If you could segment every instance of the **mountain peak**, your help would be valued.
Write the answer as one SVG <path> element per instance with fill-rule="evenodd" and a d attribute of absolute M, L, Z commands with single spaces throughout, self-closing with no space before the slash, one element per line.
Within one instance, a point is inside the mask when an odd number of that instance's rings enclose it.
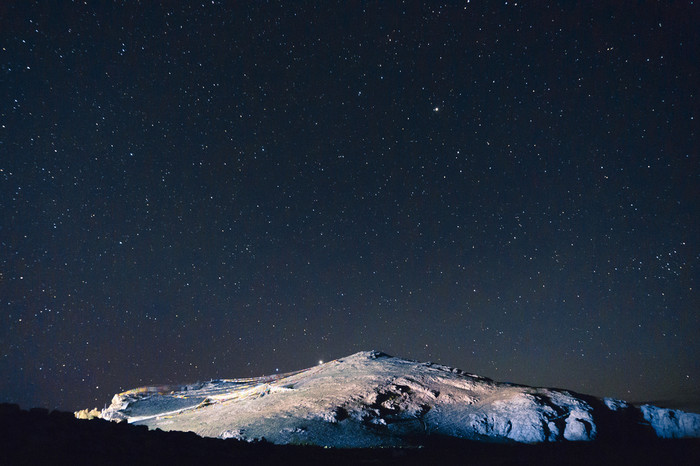
<path fill-rule="evenodd" d="M 279 444 L 298 443 L 345 447 L 392 446 L 413 444 L 430 435 L 448 436 L 493 442 L 515 442 L 533 443 L 570 440 L 587 441 L 604 438 L 652 435 L 663 437 L 700 437 L 700 415 L 648 406 L 637 408 L 619 400 L 601 399 L 557 389 L 537 388 L 497 382 L 450 367 L 398 358 L 376 350 L 360 352 L 303 370 L 257 378 L 215 380 L 197 384 L 139 388 L 115 395 L 110 406 L 100 414 L 105 419 L 128 422 L 166 430 L 193 431 L 203 436 L 252 440 L 262 438 Z"/>
<path fill-rule="evenodd" d="M 357 353 L 355 354 L 357 355 L 361 355 L 367 357 L 368 359 L 389 358 L 394 357 L 390 355 L 381 351 L 373 350 L 369 350 L 371 351 L 365 351 Z"/>

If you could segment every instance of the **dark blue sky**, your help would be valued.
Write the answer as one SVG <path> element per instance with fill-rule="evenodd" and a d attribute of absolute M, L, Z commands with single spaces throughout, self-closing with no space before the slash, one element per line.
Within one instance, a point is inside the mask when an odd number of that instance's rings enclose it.
<path fill-rule="evenodd" d="M 398 356 L 444 363 L 499 380 L 566 388 L 590 394 L 700 407 L 699 190 L 699 6 L 686 2 L 552 2 L 548 8 L 524 2 L 319 2 L 210 2 L 187 5 L 5 1 L 0 13 L 0 401 L 70 410 L 106 404 L 114 393 L 139 386 L 260 375 L 302 368 L 361 350 L 376 349 Z"/>

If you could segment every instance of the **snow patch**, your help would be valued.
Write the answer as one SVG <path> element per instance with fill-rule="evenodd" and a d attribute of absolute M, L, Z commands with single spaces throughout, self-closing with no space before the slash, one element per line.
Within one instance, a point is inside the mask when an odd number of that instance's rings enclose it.
<path fill-rule="evenodd" d="M 681 411 L 657 407 L 650 405 L 643 405 L 641 408 L 644 418 L 652 427 L 658 436 L 662 438 L 667 438 L 700 437 L 700 414 L 688 413 Z"/>
<path fill-rule="evenodd" d="M 629 404 L 627 402 L 620 400 L 607 397 L 603 399 L 604 404 L 612 411 L 617 411 L 629 408 Z"/>

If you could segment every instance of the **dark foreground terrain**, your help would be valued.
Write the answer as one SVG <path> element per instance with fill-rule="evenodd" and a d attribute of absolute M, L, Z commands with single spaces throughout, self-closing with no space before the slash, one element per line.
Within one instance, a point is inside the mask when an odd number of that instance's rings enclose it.
<path fill-rule="evenodd" d="M 662 440 L 654 439 L 535 445 L 503 444 L 490 444 L 450 439 L 433 439 L 416 448 L 356 449 L 331 449 L 308 446 L 278 446 L 266 442 L 248 443 L 238 441 L 203 438 L 191 433 L 150 431 L 145 427 L 113 423 L 98 419 L 90 420 L 78 420 L 70 413 L 35 408 L 29 411 L 20 410 L 16 405 L 0 404 L 0 465 L 69 464 L 89 464 L 112 465 L 133 464 L 166 465 L 193 464 L 205 465 L 228 464 L 341 465 L 383 464 L 398 465 L 427 464 L 504 465 L 598 465 L 602 464 L 671 465 L 700 465 L 700 440 Z"/>

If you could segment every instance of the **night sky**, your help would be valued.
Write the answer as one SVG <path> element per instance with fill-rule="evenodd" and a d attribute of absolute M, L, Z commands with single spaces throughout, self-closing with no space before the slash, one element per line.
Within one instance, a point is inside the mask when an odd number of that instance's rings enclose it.
<path fill-rule="evenodd" d="M 499 380 L 700 409 L 700 162 L 699 158 L 700 6 L 696 2 L 530 2 L 465 0 L 457 2 L 203 2 L 1 2 L 0 12 L 0 401 L 68 410 L 107 405 L 114 393 L 139 386 L 253 376 L 300 369 L 362 350 L 376 349 L 401 357 L 442 363 Z"/>

